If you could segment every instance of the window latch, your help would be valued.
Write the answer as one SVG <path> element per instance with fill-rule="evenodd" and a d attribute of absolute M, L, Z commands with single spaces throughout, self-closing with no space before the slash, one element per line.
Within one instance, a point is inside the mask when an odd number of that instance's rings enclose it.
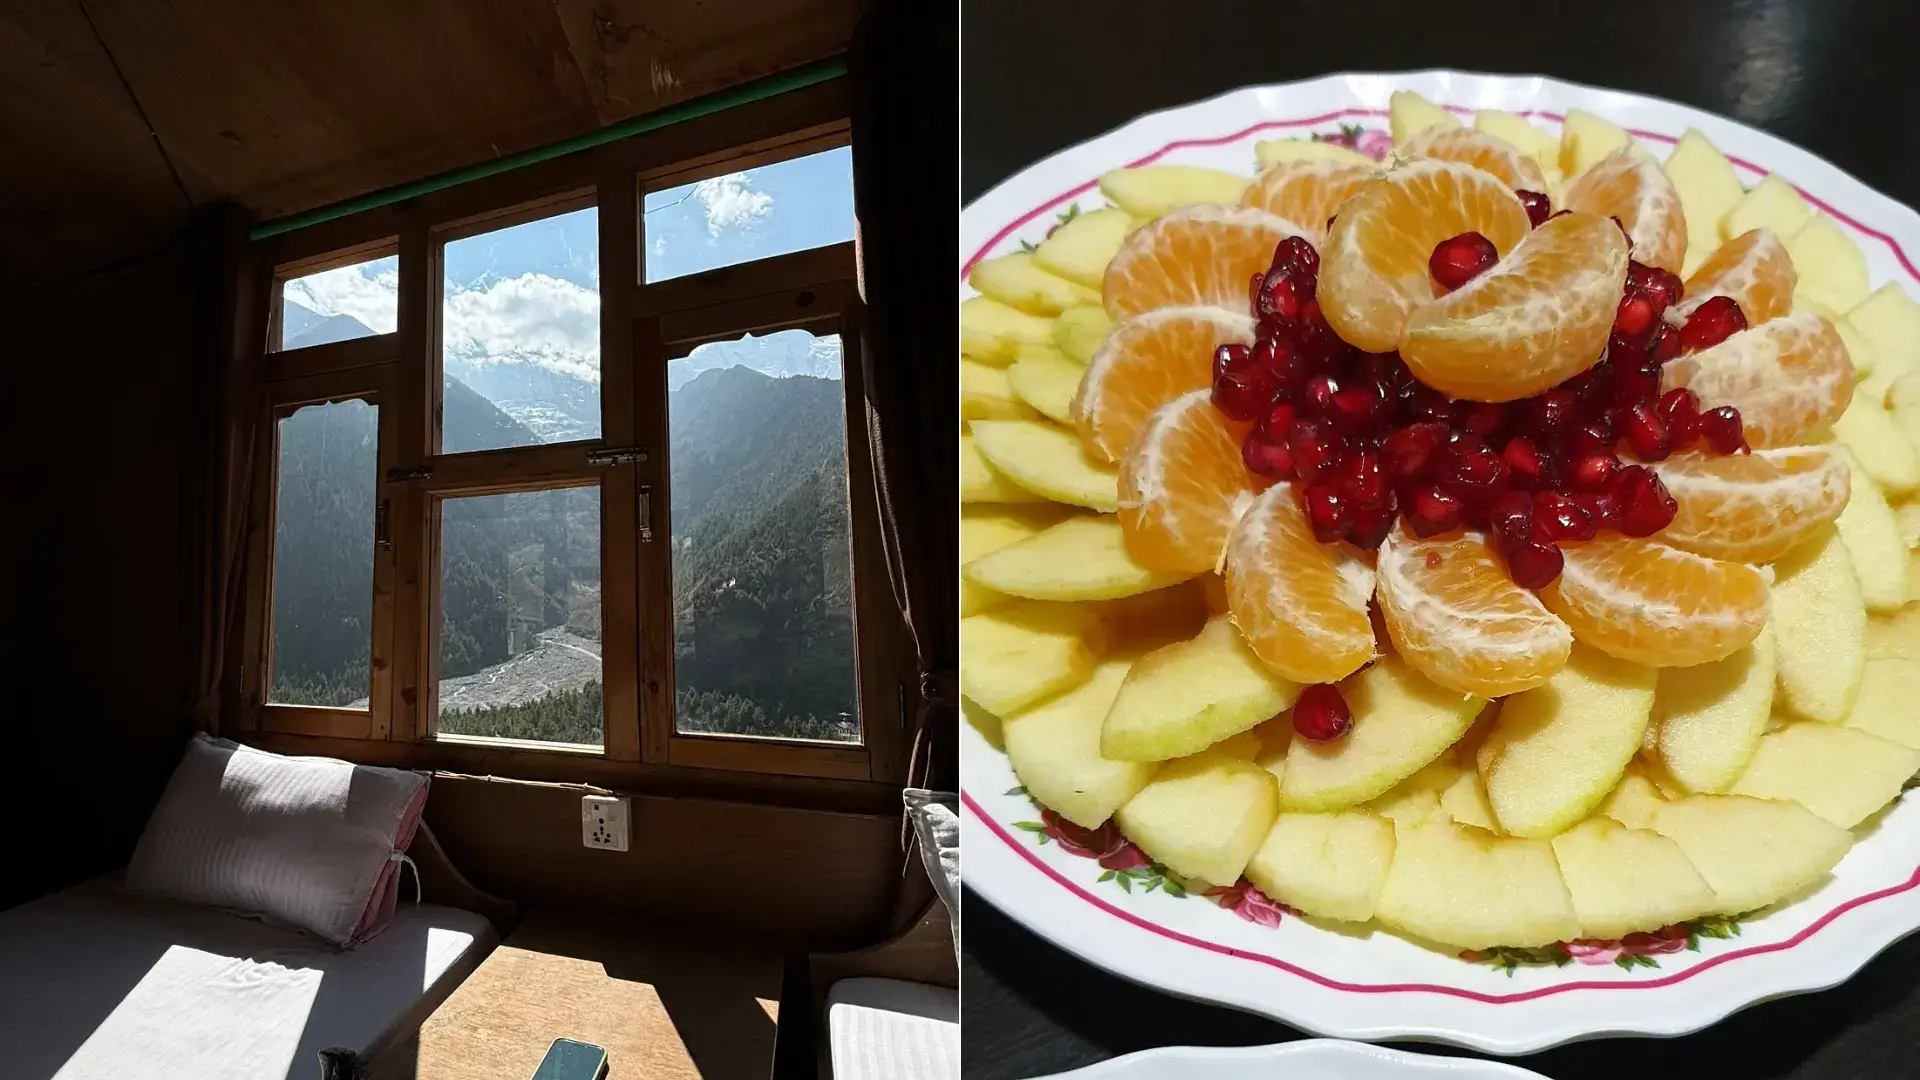
<path fill-rule="evenodd" d="M 652 543 L 653 533 L 651 525 L 651 491 L 650 487 L 643 486 L 638 489 L 637 495 L 638 537 L 641 543 Z"/>
<path fill-rule="evenodd" d="M 390 500 L 381 499 L 377 504 L 375 513 L 374 532 L 376 547 L 383 550 L 391 549 L 392 543 L 390 532 Z"/>
<path fill-rule="evenodd" d="M 431 479 L 435 473 L 432 464 L 423 464 L 415 467 L 398 467 L 387 470 L 385 479 L 389 483 L 399 483 Z"/>
<path fill-rule="evenodd" d="M 646 446 L 633 446 L 604 448 L 587 451 L 587 462 L 590 467 L 603 468 L 636 464 L 648 461 L 648 454 Z"/>

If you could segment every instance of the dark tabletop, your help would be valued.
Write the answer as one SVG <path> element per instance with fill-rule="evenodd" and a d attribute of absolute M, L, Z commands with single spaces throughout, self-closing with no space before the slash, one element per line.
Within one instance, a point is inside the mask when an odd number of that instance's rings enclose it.
<path fill-rule="evenodd" d="M 1246 85 L 1303 79 L 1341 70 L 1399 70 L 1441 66 L 1489 72 L 1535 73 L 1662 96 L 1738 119 L 1801 145 L 1904 203 L 1920 207 L 1920 0 L 1610 0 L 1594 0 L 1576 17 L 1548 1 L 1468 0 L 1427 4 L 1378 0 L 964 0 L 962 7 L 962 187 L 968 201 L 1034 160 L 1153 111 Z M 970 894 L 962 956 L 964 1075 L 979 1080 L 1012 1080 L 1063 1071 L 1153 1045 L 1262 1045 L 1305 1035 L 1262 1018 L 1172 998 L 1101 973 L 1036 937 Z M 1920 935 L 1888 949 L 1841 988 L 1757 1005 L 1700 1034 L 1670 1041 L 1602 1040 L 1558 1048 L 1516 1062 L 1557 1080 L 1673 1075 L 1840 1080 L 1920 1077 Z"/>

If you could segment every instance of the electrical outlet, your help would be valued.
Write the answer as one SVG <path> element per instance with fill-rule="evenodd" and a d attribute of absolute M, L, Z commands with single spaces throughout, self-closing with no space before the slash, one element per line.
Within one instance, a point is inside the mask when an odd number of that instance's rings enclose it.
<path fill-rule="evenodd" d="M 624 797 L 590 795 L 582 797 L 582 842 L 585 847 L 616 851 L 629 851 L 629 829 L 630 801 Z"/>

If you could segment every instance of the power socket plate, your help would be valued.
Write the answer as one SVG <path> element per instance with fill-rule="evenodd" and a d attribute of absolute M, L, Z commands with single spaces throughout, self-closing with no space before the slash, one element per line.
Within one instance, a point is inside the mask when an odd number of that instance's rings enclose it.
<path fill-rule="evenodd" d="M 582 797 L 582 837 L 583 847 L 623 852 L 629 850 L 630 838 L 630 800 L 624 797 L 590 795 Z"/>

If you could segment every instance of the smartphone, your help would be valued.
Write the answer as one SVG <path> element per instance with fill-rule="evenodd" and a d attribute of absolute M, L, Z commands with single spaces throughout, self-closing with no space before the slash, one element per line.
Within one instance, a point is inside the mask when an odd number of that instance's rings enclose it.
<path fill-rule="evenodd" d="M 606 1051 L 600 1046 L 559 1037 L 553 1042 L 531 1080 L 603 1080 L 607 1076 L 608 1062 Z"/>

